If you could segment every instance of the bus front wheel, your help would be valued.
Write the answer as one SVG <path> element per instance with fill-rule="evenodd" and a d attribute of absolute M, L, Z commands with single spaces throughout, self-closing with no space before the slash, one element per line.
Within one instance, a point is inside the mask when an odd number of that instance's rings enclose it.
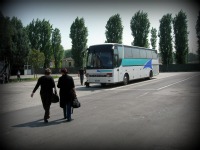
<path fill-rule="evenodd" d="M 123 80 L 123 84 L 126 85 L 128 84 L 129 80 L 128 76 L 129 75 L 125 74 Z"/>

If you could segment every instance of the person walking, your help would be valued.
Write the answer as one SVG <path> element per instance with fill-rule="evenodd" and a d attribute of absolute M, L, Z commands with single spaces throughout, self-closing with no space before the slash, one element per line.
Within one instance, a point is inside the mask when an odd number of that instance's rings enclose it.
<path fill-rule="evenodd" d="M 40 77 L 38 80 L 36 85 L 32 92 L 31 97 L 33 97 L 34 93 L 35 93 L 39 86 L 41 86 L 40 93 L 41 98 L 44 110 L 45 110 L 44 118 L 44 122 L 47 123 L 48 123 L 48 119 L 50 118 L 50 110 L 51 100 L 53 93 L 53 87 L 56 93 L 56 89 L 54 80 L 50 74 L 51 74 L 51 70 L 48 68 L 46 69 L 45 70 L 45 75 Z"/>
<path fill-rule="evenodd" d="M 62 75 L 58 80 L 58 82 L 57 87 L 60 88 L 60 93 L 59 91 L 60 97 L 60 107 L 63 108 L 64 119 L 68 119 L 66 120 L 70 121 L 72 120 L 71 116 L 72 106 L 72 102 L 74 97 L 75 91 L 75 87 L 73 78 L 67 74 L 67 70 L 68 69 L 65 68 L 61 69 L 61 73 Z"/>
<path fill-rule="evenodd" d="M 84 77 L 84 73 L 85 75 L 83 68 L 80 68 L 79 72 L 78 73 L 79 78 L 80 76 L 80 81 L 81 85 L 83 85 Z"/>
<path fill-rule="evenodd" d="M 21 79 L 20 74 L 21 76 L 20 70 L 17 71 L 17 76 L 18 82 L 22 80 Z"/>

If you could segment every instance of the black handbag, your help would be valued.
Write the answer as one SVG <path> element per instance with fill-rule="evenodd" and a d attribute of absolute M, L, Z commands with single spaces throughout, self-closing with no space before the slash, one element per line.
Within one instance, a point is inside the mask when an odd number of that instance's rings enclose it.
<path fill-rule="evenodd" d="M 72 108 L 78 108 L 81 107 L 81 104 L 78 100 L 75 90 L 73 88 L 71 92 L 72 92 Z M 73 110 L 73 109 L 72 109 Z M 72 111 L 73 112 L 73 111 Z"/>
<path fill-rule="evenodd" d="M 81 107 L 81 103 L 78 101 L 77 97 L 75 97 L 72 103 L 72 106 L 73 108 L 77 108 Z"/>
<path fill-rule="evenodd" d="M 56 90 L 55 93 L 53 93 L 51 100 L 52 103 L 56 103 L 59 102 L 59 95 L 58 97 Z"/>

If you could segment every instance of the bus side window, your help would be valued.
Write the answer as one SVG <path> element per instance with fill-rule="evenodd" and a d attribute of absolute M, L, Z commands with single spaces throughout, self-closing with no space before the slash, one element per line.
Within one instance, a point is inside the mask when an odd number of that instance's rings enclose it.
<path fill-rule="evenodd" d="M 147 58 L 146 51 L 147 50 L 141 49 L 140 50 L 140 57 L 143 58 Z"/>
<path fill-rule="evenodd" d="M 116 47 L 118 48 L 118 66 L 120 66 L 123 58 L 123 47 L 121 46 Z"/>
<path fill-rule="evenodd" d="M 148 58 L 152 58 L 152 51 L 148 50 L 146 51 L 147 57 Z"/>

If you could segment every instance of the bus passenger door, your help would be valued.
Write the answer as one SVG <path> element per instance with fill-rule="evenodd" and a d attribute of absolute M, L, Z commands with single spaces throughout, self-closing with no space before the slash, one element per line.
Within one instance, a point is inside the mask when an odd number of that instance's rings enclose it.
<path fill-rule="evenodd" d="M 123 70 L 122 69 L 121 64 L 123 56 L 123 47 L 121 45 L 117 45 L 116 47 L 115 45 L 114 52 L 114 75 L 115 73 L 114 77 L 115 75 L 114 82 L 118 82 L 122 81 L 122 76 L 121 78 Z"/>
<path fill-rule="evenodd" d="M 113 67 L 114 69 L 113 68 L 114 79 L 114 83 L 119 82 L 119 59 L 117 45 L 114 49 L 113 62 Z"/>
<path fill-rule="evenodd" d="M 118 59 L 118 55 L 114 55 L 114 71 L 113 69 L 114 73 L 114 82 L 116 82 L 114 83 L 119 82 L 119 72 Z"/>

